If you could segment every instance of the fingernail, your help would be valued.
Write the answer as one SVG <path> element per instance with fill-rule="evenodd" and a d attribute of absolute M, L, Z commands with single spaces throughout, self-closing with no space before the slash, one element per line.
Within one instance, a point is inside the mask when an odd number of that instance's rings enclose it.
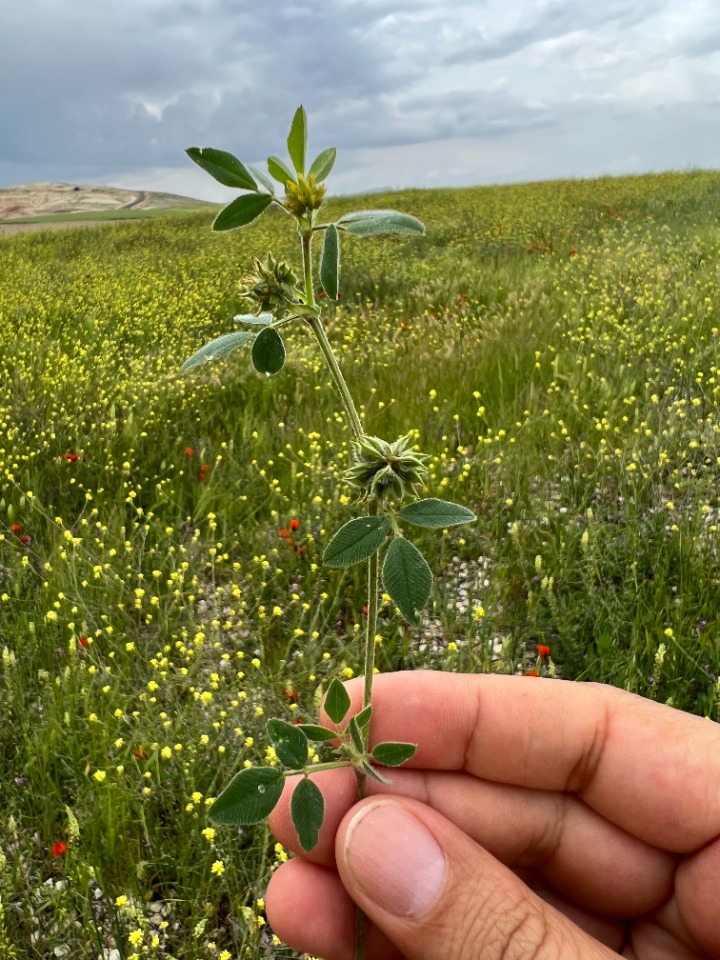
<path fill-rule="evenodd" d="M 427 912 L 437 900 L 443 887 L 446 873 L 446 861 L 442 850 L 432 835 L 422 823 L 402 806 L 392 801 L 383 800 L 363 807 L 350 822 L 346 833 L 344 851 L 347 863 L 363 893 L 384 909 L 399 917 L 415 919 Z"/>

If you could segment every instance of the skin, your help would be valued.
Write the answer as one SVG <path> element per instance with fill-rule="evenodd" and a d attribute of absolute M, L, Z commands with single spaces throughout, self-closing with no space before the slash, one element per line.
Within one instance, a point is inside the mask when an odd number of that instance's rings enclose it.
<path fill-rule="evenodd" d="M 375 677 L 371 744 L 385 740 L 417 742 L 417 753 L 404 767 L 388 771 L 390 788 L 369 780 L 369 797 L 356 804 L 354 773 L 344 768 L 315 774 L 325 799 L 326 817 L 317 846 L 308 854 L 301 851 L 290 817 L 291 780 L 269 822 L 280 843 L 298 855 L 275 871 L 266 895 L 268 918 L 278 937 L 299 951 L 331 960 L 353 960 L 356 902 L 368 916 L 366 960 L 492 960 L 597 960 L 619 956 L 641 960 L 689 960 L 720 957 L 720 726 L 607 686 L 521 677 L 462 675 L 417 671 Z M 432 836 L 444 855 L 446 868 L 439 898 L 418 916 L 398 915 L 375 900 L 377 885 L 356 867 L 359 855 L 383 856 L 383 844 L 372 844 L 373 825 L 388 812 L 408 814 Z M 361 708 L 362 678 L 346 683 L 356 713 Z M 371 807 L 364 831 L 350 827 L 364 807 Z"/>

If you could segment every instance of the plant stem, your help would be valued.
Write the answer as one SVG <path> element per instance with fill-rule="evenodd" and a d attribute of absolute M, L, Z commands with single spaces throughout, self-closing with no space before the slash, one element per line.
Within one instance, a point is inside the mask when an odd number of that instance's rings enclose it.
<path fill-rule="evenodd" d="M 357 440 L 364 435 L 363 425 L 357 412 L 353 399 L 319 317 L 315 315 L 308 320 L 329 368 L 335 385 L 347 414 L 354 435 Z M 374 661 L 374 651 L 377 620 L 378 568 L 378 553 L 374 552 L 368 562 L 368 609 L 365 660 L 365 679 L 363 701 L 363 708 L 371 702 Z M 308 306 L 315 306 L 312 272 L 312 247 L 313 229 L 312 222 L 302 232 L 302 244 L 303 264 L 306 298 Z M 355 930 L 355 960 L 365 960 L 365 944 L 366 918 L 361 909 L 357 906 Z M 358 800 L 364 799 L 367 791 L 367 774 L 355 768 Z M 378 499 L 374 497 L 368 501 L 368 516 L 376 516 L 378 511 Z M 368 748 L 370 724 L 363 729 L 363 744 Z"/>
<path fill-rule="evenodd" d="M 363 709 L 371 703 L 375 658 L 375 637 L 377 626 L 379 574 L 379 552 L 377 551 L 368 559 L 368 607 L 364 675 Z M 368 516 L 377 516 L 378 510 L 378 501 L 376 497 L 372 497 L 368 502 Z M 362 785 L 362 794 L 358 796 L 361 800 L 365 795 L 366 774 L 362 773 L 358 785 L 359 794 Z M 368 748 L 370 724 L 365 727 L 364 735 L 365 747 Z"/>
<path fill-rule="evenodd" d="M 351 427 L 356 439 L 364 435 L 363 427 L 350 392 L 319 317 L 312 317 L 308 320 L 330 370 L 334 382 L 350 422 Z M 314 296 L 312 274 L 312 244 L 313 232 L 311 227 L 302 233 L 303 266 L 305 283 L 305 290 L 308 306 L 315 306 Z"/>

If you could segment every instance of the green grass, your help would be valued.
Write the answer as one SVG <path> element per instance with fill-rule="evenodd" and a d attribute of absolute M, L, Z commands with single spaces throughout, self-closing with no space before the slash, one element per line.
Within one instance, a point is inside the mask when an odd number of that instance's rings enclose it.
<path fill-rule="evenodd" d="M 253 373 L 244 353 L 181 378 L 179 367 L 202 343 L 231 329 L 240 304 L 237 284 L 252 256 L 269 250 L 296 258 L 291 222 L 278 212 L 229 237 L 210 233 L 211 210 L 169 217 L 159 216 L 118 231 L 73 231 L 0 238 L 0 788 L 0 900 L 0 952 L 43 959 L 61 944 L 86 957 L 114 938 L 124 958 L 132 955 L 131 934 L 153 951 L 148 924 L 156 903 L 169 911 L 161 939 L 173 957 L 289 955 L 270 941 L 258 899 L 281 853 L 263 828 L 205 834 L 207 804 L 244 762 L 265 762 L 264 723 L 269 716 L 311 718 L 330 677 L 360 671 L 365 573 L 322 568 L 322 546 L 357 509 L 341 479 L 348 460 L 348 429 L 306 329 L 290 330 L 287 367 L 270 380 Z M 365 205 L 406 210 L 427 223 L 425 238 L 345 241 L 341 304 L 328 313 L 328 331 L 369 431 L 392 440 L 412 428 L 430 459 L 428 494 L 469 504 L 480 518 L 473 527 L 417 536 L 437 578 L 425 621 L 409 631 L 388 603 L 382 608 L 379 668 L 520 672 L 537 669 L 536 644 L 552 648 L 541 672 L 605 682 L 717 719 L 720 665 L 718 364 L 720 227 L 716 202 L 720 173 L 696 173 L 401 194 L 330 201 L 328 217 Z M 294 547 L 278 534 L 297 518 Z M 53 858 L 54 842 L 69 848 Z"/>
<path fill-rule="evenodd" d="M 202 204 L 188 204 L 182 206 L 157 209 L 122 209 L 61 213 L 4 219 L 0 218 L 0 225 L 89 222 L 102 221 L 129 220 L 142 220 L 163 217 L 183 216 L 198 209 Z"/>

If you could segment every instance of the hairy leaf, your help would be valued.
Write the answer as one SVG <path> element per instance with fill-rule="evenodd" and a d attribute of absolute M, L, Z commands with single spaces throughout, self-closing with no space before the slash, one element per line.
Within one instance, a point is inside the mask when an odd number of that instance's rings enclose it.
<path fill-rule="evenodd" d="M 235 350 L 254 339 L 255 334 L 246 332 L 233 332 L 215 339 L 206 344 L 194 354 L 183 364 L 182 371 L 186 372 L 206 362 L 217 359 L 221 359 L 227 356 Z"/>
<path fill-rule="evenodd" d="M 252 361 L 256 370 L 269 374 L 274 374 L 280 371 L 284 365 L 286 357 L 284 343 L 278 332 L 273 327 L 265 327 L 256 337 L 252 350 Z"/>
<path fill-rule="evenodd" d="M 350 698 L 344 686 L 337 678 L 332 678 L 324 704 L 325 711 L 332 721 L 339 725 L 342 721 L 350 708 L 351 703 Z"/>
<path fill-rule="evenodd" d="M 373 710 L 372 704 L 368 704 L 361 712 L 357 714 L 356 719 L 358 724 L 361 728 L 365 727 L 369 725 Z"/>
<path fill-rule="evenodd" d="M 314 176 L 316 183 L 322 182 L 330 173 L 334 165 L 336 157 L 336 148 L 332 147 L 323 151 L 316 157 L 311 166 L 308 174 Z"/>
<path fill-rule="evenodd" d="M 402 765 L 415 754 L 417 747 L 415 744 L 402 742 L 384 742 L 376 745 L 372 752 L 372 759 L 380 764 L 393 767 Z"/>
<path fill-rule="evenodd" d="M 367 236 L 392 233 L 399 234 L 424 234 L 425 228 L 421 221 L 410 215 L 401 212 L 390 210 L 366 210 L 343 215 L 337 222 L 339 228 L 357 236 Z"/>
<path fill-rule="evenodd" d="M 254 194 L 245 194 L 237 198 L 221 210 L 214 221 L 212 227 L 213 231 L 225 231 L 237 229 L 248 224 L 260 216 L 272 201 L 271 197 L 266 194 L 252 193 Z"/>
<path fill-rule="evenodd" d="M 338 735 L 337 731 L 334 731 L 319 725 L 311 724 L 298 724 L 296 728 L 302 730 L 309 740 L 315 742 L 321 742 L 335 739 Z"/>
<path fill-rule="evenodd" d="M 265 173 L 253 166 L 247 164 L 247 168 L 256 180 L 263 185 L 270 194 L 274 195 L 275 189 L 273 182 Z"/>
<path fill-rule="evenodd" d="M 270 156 L 267 162 L 269 172 L 272 177 L 280 183 L 284 185 L 288 181 L 296 182 L 296 177 L 286 164 L 276 156 Z"/>
<path fill-rule="evenodd" d="M 322 250 L 320 266 L 320 277 L 323 288 L 330 299 L 338 300 L 339 281 L 340 249 L 339 233 L 335 225 L 331 223 L 325 231 L 325 235 Z"/>
<path fill-rule="evenodd" d="M 252 767 L 240 771 L 211 806 L 208 811 L 208 818 L 213 822 L 238 825 L 248 825 L 258 823 L 267 817 L 279 801 L 284 785 L 284 776 L 281 770 L 271 767 Z"/>
<path fill-rule="evenodd" d="M 305 111 L 302 104 L 297 110 L 294 116 L 287 142 L 288 152 L 291 160 L 298 174 L 304 174 L 305 170 L 305 163 L 307 147 L 307 123 Z"/>
<path fill-rule="evenodd" d="M 363 517 L 354 519 L 345 524 L 334 536 L 326 548 L 324 554 L 323 561 L 328 567 L 339 568 L 352 565 L 368 558 L 379 549 L 387 537 L 390 527 L 389 521 L 383 517 Z"/>
<path fill-rule="evenodd" d="M 324 799 L 322 793 L 313 781 L 305 777 L 296 786 L 291 799 L 291 818 L 302 847 L 306 851 L 313 849 L 317 844 L 319 833 L 324 817 Z"/>
<path fill-rule="evenodd" d="M 267 728 L 269 736 L 278 758 L 285 767 L 295 770 L 304 768 L 308 759 L 308 739 L 304 732 L 297 726 L 280 719 L 271 719 L 268 723 Z"/>
<path fill-rule="evenodd" d="M 257 185 L 254 179 L 245 166 L 233 155 L 227 152 L 211 148 L 190 147 L 186 152 L 190 159 L 207 172 L 217 181 L 224 185 L 235 188 L 256 191 Z"/>
<path fill-rule="evenodd" d="M 474 513 L 466 507 L 450 502 L 435 498 L 428 498 L 408 504 L 401 509 L 399 515 L 401 519 L 415 526 L 438 529 L 470 523 L 477 519 Z"/>
<path fill-rule="evenodd" d="M 393 782 L 383 776 L 366 760 L 364 760 L 361 765 L 364 772 L 373 779 L 385 785 L 391 785 Z"/>
<path fill-rule="evenodd" d="M 416 625 L 420 619 L 420 613 L 430 595 L 432 584 L 432 574 L 428 565 L 421 553 L 414 545 L 400 536 L 392 541 L 384 561 L 382 575 L 385 589 L 407 621 Z"/>
<path fill-rule="evenodd" d="M 235 323 L 256 326 L 269 326 L 273 321 L 273 315 L 269 313 L 262 313 L 258 315 L 246 314 L 235 315 L 233 319 Z"/>
<path fill-rule="evenodd" d="M 357 721 L 356 717 L 352 717 L 349 722 L 348 727 L 352 742 L 358 752 L 362 754 L 365 749 L 361 729 Z"/>

